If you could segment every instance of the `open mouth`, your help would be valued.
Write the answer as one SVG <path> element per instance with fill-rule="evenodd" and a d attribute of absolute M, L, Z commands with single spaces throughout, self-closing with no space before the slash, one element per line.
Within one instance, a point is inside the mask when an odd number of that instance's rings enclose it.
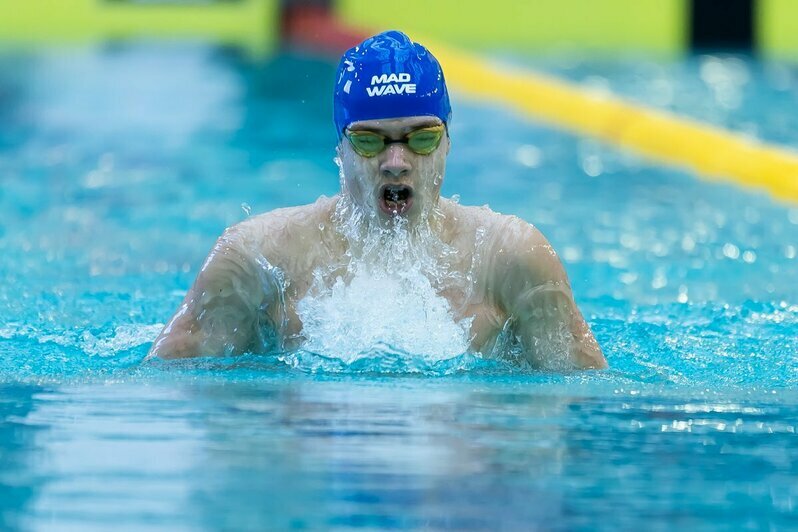
<path fill-rule="evenodd" d="M 401 215 L 408 211 L 411 207 L 413 202 L 413 190 L 411 186 L 396 184 L 389 184 L 381 187 L 380 192 L 380 207 L 383 212 L 390 215 Z"/>

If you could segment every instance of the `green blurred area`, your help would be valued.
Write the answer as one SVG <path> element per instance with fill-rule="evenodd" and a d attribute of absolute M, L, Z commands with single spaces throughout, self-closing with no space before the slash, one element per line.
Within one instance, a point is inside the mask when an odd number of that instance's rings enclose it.
<path fill-rule="evenodd" d="M 206 2 L 171 1 L 167 2 L 118 0 L 1 0 L 0 5 L 0 41 L 16 44 L 50 44 L 77 43 L 138 38 L 152 38 L 176 40 L 199 40 L 239 46 L 258 53 L 266 52 L 276 44 L 279 14 L 279 0 L 249 0 Z"/>
<path fill-rule="evenodd" d="M 756 32 L 760 50 L 766 55 L 771 56 L 794 59 L 798 58 L 798 0 L 758 0 Z"/>
<path fill-rule="evenodd" d="M 676 53 L 685 50 L 687 41 L 687 0 L 604 0 L 596 1 L 574 0 L 539 0 L 527 2 L 512 0 L 470 1 L 456 0 L 408 0 L 392 5 L 371 0 L 339 0 L 337 4 L 341 18 L 356 25 L 377 30 L 396 28 L 412 34 L 439 39 L 471 48 L 486 46 L 502 48 L 546 50 L 568 48 L 587 48 L 603 51 L 614 51 L 630 47 L 643 51 L 658 53 Z"/>
<path fill-rule="evenodd" d="M 491 47 L 544 51 L 574 48 L 609 53 L 630 50 L 652 53 L 676 54 L 689 48 L 690 0 L 538 0 L 527 2 L 511 0 L 470 1 L 464 0 L 405 0 L 399 6 L 366 0 L 338 0 L 337 10 L 341 18 L 352 24 L 374 30 L 396 28 L 421 36 L 440 39 L 470 48 Z M 798 57 L 798 0 L 755 0 L 755 33 L 759 51 L 765 55 L 793 59 Z"/>
<path fill-rule="evenodd" d="M 690 0 L 433 0 L 407 0 L 389 3 L 370 0 L 338 0 L 331 3 L 342 22 L 370 33 L 390 28 L 400 29 L 421 38 L 438 39 L 473 49 L 486 48 L 545 51 L 571 49 L 611 53 L 628 50 L 658 54 L 678 54 L 689 49 Z M 279 40 L 281 10 L 288 5 L 295 7 L 320 3 L 283 0 L 0 0 L 0 44 L 63 44 L 139 38 L 204 41 L 239 46 L 258 53 L 270 51 Z M 798 58 L 798 0 L 755 0 L 755 32 L 759 50 L 767 55 Z"/>

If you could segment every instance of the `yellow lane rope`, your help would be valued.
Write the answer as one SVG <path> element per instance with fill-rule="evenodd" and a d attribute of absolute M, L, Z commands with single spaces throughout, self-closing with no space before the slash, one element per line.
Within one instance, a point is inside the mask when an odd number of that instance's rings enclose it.
<path fill-rule="evenodd" d="M 768 144 L 712 126 L 664 112 L 628 103 L 610 96 L 597 95 L 568 83 L 525 71 L 499 67 L 476 56 L 435 43 L 429 43 L 429 47 L 441 63 L 449 84 L 464 95 L 504 102 L 536 118 L 578 133 L 594 136 L 610 143 L 633 150 L 661 162 L 687 167 L 705 178 L 728 181 L 744 186 L 764 189 L 778 199 L 798 201 L 798 153 L 783 147 Z"/>

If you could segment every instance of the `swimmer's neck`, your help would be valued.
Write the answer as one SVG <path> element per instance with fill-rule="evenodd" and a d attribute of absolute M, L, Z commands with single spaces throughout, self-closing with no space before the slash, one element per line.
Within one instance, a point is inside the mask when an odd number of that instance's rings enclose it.
<path fill-rule="evenodd" d="M 438 197 L 432 207 L 426 209 L 416 217 L 403 219 L 402 225 L 405 230 L 412 233 L 420 230 L 429 233 L 444 242 L 450 242 L 457 221 L 455 211 L 458 205 L 456 201 L 443 197 Z M 330 217 L 341 233 L 346 233 L 346 229 L 353 229 L 357 226 L 358 230 L 367 233 L 372 230 L 389 230 L 396 227 L 392 220 L 378 219 L 378 214 L 365 211 L 344 194 L 339 193 L 332 199 Z M 348 228 L 342 226 L 349 224 Z"/>

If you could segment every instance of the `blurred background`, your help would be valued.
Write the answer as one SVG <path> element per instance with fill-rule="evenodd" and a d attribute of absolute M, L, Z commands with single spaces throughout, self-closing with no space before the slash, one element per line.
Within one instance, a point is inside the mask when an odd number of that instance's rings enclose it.
<path fill-rule="evenodd" d="M 400 2 L 233 0 L 0 0 L 0 529 L 162 530 L 362 529 L 627 529 L 654 528 L 787 530 L 795 526 L 798 503 L 798 170 L 798 2 L 791 0 L 404 0 Z M 331 90 L 340 52 L 386 28 L 406 31 L 440 56 L 452 96 L 451 149 L 443 194 L 525 219 L 543 230 L 566 266 L 576 300 L 611 364 L 608 371 L 570 374 L 539 373 L 468 353 L 433 364 L 391 351 L 349 365 L 319 353 L 298 352 L 174 364 L 141 364 L 151 343 L 181 301 L 217 237 L 229 226 L 256 214 L 338 192 Z M 421 338 L 429 323 L 407 320 Z"/>
<path fill-rule="evenodd" d="M 344 28 L 354 31 L 394 27 L 474 48 L 495 47 L 537 51 L 567 48 L 598 50 L 611 54 L 631 49 L 668 54 L 682 53 L 692 49 L 722 49 L 749 50 L 794 58 L 798 47 L 798 6 L 789 0 L 666 0 L 644 3 L 627 0 L 604 0 L 589 2 L 582 0 L 544 0 L 528 3 L 500 0 L 493 2 L 443 0 L 438 2 L 410 1 L 388 6 L 362 0 L 33 0 L 4 2 L 0 9 L 0 35 L 5 43 L 30 44 L 75 44 L 146 39 L 179 40 L 192 39 L 239 47 L 260 54 L 274 50 L 291 38 L 313 39 L 338 48 L 352 44 L 342 32 Z M 318 24 L 320 17 L 328 17 L 327 24 Z"/>

